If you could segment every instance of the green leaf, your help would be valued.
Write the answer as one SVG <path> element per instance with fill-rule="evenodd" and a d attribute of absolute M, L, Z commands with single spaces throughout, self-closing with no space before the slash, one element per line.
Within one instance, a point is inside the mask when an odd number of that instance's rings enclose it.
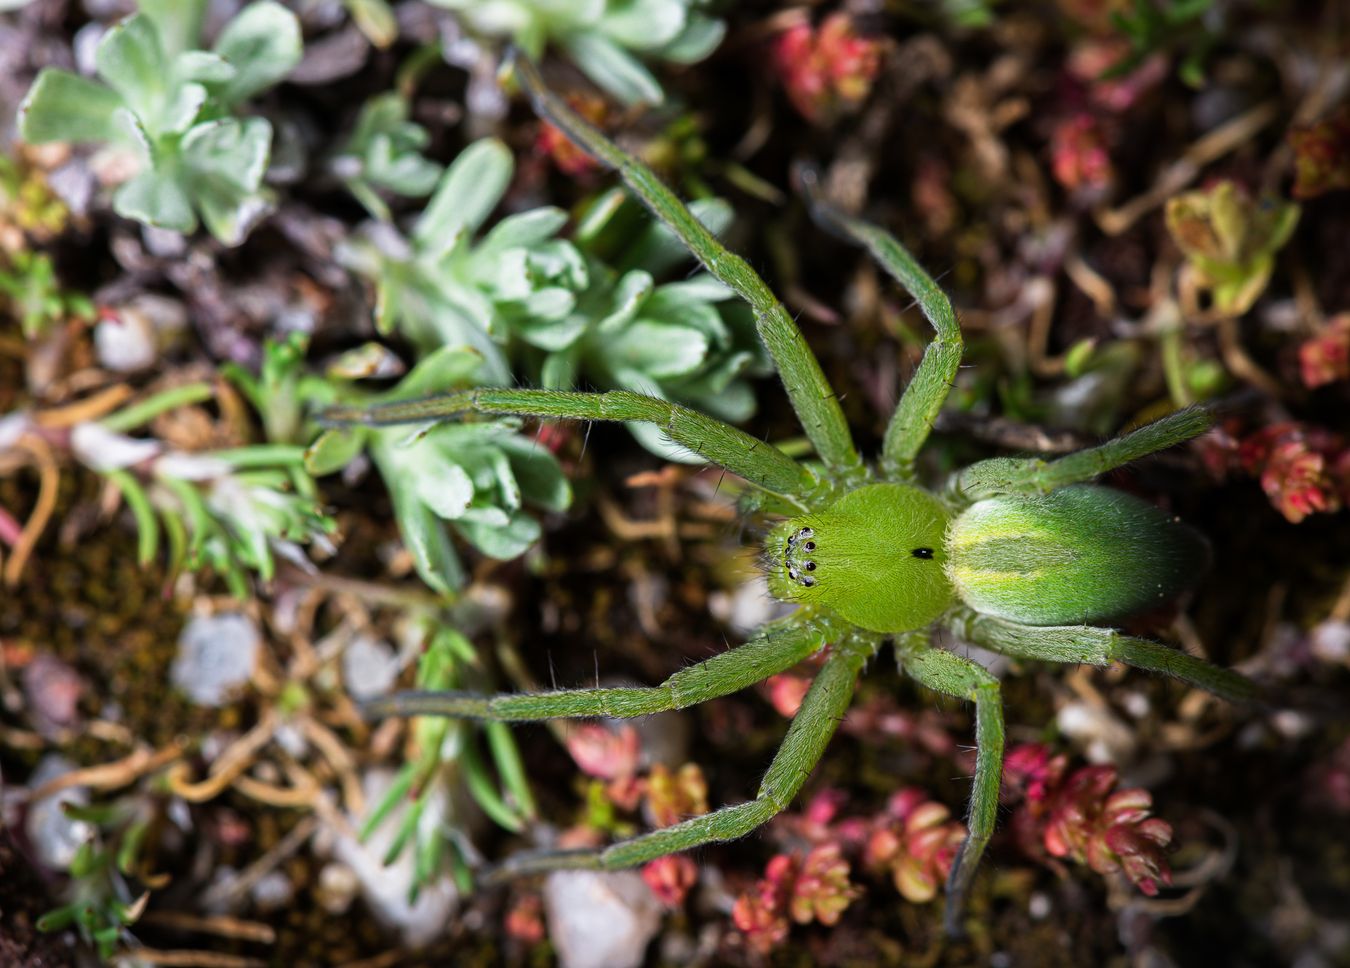
<path fill-rule="evenodd" d="M 190 234 L 198 224 L 190 202 L 181 185 L 171 176 L 147 169 L 119 187 L 113 198 L 114 210 L 121 216 L 153 226 Z"/>
<path fill-rule="evenodd" d="M 451 249 L 463 234 L 476 231 L 504 196 L 515 166 L 509 149 L 498 139 L 483 139 L 472 144 L 461 152 L 442 177 L 440 184 L 414 229 L 412 239 L 428 258 L 435 258 Z"/>
<path fill-rule="evenodd" d="M 324 476 L 338 471 L 344 468 L 362 452 L 366 444 L 368 434 L 359 428 L 337 428 L 324 431 L 305 451 L 305 469 L 315 476 Z"/>
<path fill-rule="evenodd" d="M 421 501 L 440 518 L 450 520 L 460 518 L 469 507 L 474 495 L 474 486 L 465 470 L 451 459 L 449 455 L 434 446 L 429 437 L 412 446 L 418 452 L 407 460 L 407 471 L 413 478 L 413 486 Z"/>
<path fill-rule="evenodd" d="M 236 77 L 238 71 L 218 54 L 200 50 L 189 50 L 179 55 L 174 61 L 173 68 L 176 79 L 182 82 L 195 82 L 212 85 L 220 85 L 230 81 Z"/>
<path fill-rule="evenodd" d="M 376 455 L 393 503 L 395 515 L 406 546 L 423 581 L 434 590 L 446 594 L 456 592 L 465 582 L 465 575 L 442 522 L 421 500 L 412 481 L 408 480 L 407 476 L 388 472 L 391 468 L 387 461 L 380 461 L 378 450 Z"/>
<path fill-rule="evenodd" d="M 726 32 L 726 22 L 696 14 L 691 16 L 683 32 L 658 52 L 662 59 L 681 64 L 692 64 L 701 61 L 710 55 L 722 41 Z"/>
<path fill-rule="evenodd" d="M 95 62 L 99 75 L 120 94 L 126 104 L 150 131 L 161 131 L 160 114 L 168 96 L 168 64 L 156 29 L 151 19 L 143 15 L 134 15 L 116 24 L 104 35 L 95 52 Z"/>
<path fill-rule="evenodd" d="M 463 518 L 454 523 L 455 529 L 484 554 L 497 559 L 508 560 L 519 556 L 538 540 L 542 531 L 537 521 L 525 512 L 514 512 L 504 526 Z"/>
<path fill-rule="evenodd" d="M 498 447 L 507 454 L 524 500 L 553 512 L 562 512 L 571 504 L 572 494 L 570 485 L 556 457 L 538 440 L 513 435 L 499 440 Z"/>
<path fill-rule="evenodd" d="M 564 210 L 549 206 L 511 215 L 503 219 L 487 233 L 478 248 L 479 253 L 493 252 L 514 247 L 531 247 L 548 241 L 567 223 L 568 215 Z"/>
<path fill-rule="evenodd" d="M 631 0 L 625 4 L 612 4 L 596 27 L 598 32 L 620 46 L 640 50 L 650 50 L 672 42 L 679 36 L 685 25 L 687 17 L 686 4 L 676 0 Z"/>
<path fill-rule="evenodd" d="M 471 348 L 459 346 L 444 346 L 426 355 L 386 397 L 390 400 L 410 399 L 448 390 L 465 384 L 477 373 L 483 362 L 483 355 Z"/>
<path fill-rule="evenodd" d="M 709 347 L 707 336 L 697 330 L 643 319 L 639 319 L 615 337 L 605 341 L 603 350 L 606 361 L 612 361 L 615 368 L 638 370 L 655 379 L 680 376 L 690 373 L 705 360 Z"/>
<path fill-rule="evenodd" d="M 414 764 L 405 764 L 380 799 L 369 811 L 358 831 L 358 839 L 365 842 L 373 832 L 388 816 L 395 807 L 406 799 L 417 777 L 417 772 Z"/>
<path fill-rule="evenodd" d="M 253 117 L 242 120 L 229 118 L 197 125 L 188 132 L 181 144 L 186 184 L 209 230 L 225 245 L 237 245 L 268 208 L 268 198 L 259 188 L 269 157 L 272 126 L 264 119 Z"/>
<path fill-rule="evenodd" d="M 651 274 L 640 268 L 625 273 L 618 281 L 613 292 L 610 312 L 596 324 L 597 332 L 606 333 L 617 331 L 634 319 L 639 309 L 653 292 L 654 284 Z"/>
<path fill-rule="evenodd" d="M 660 85 L 650 72 L 630 54 L 607 38 L 591 33 L 579 33 L 568 36 L 563 45 L 576 65 L 596 84 L 630 106 L 645 103 L 656 105 L 662 103 L 664 96 Z"/>
<path fill-rule="evenodd" d="M 159 129 L 161 133 L 181 133 L 187 130 L 197 118 L 199 113 L 207 98 L 207 89 L 200 83 L 183 83 L 176 89 L 173 99 L 164 106 L 159 118 Z"/>
<path fill-rule="evenodd" d="M 117 142 L 122 140 L 122 130 L 114 119 L 114 114 L 123 104 L 122 98 L 110 88 L 91 80 L 66 71 L 48 68 L 41 71 L 20 107 L 19 124 L 20 136 L 27 142 L 34 144 L 64 141 L 77 142 Z"/>
<path fill-rule="evenodd" d="M 148 495 L 138 481 L 128 471 L 118 469 L 106 472 L 105 476 L 120 491 L 136 521 L 138 537 L 138 562 L 143 568 L 153 562 L 157 555 L 159 536 L 158 521 Z"/>
<path fill-rule="evenodd" d="M 208 0 L 138 0 L 137 6 L 141 14 L 151 20 L 155 26 L 165 54 L 171 60 L 186 51 L 192 51 L 199 46 L 202 24 Z"/>
<path fill-rule="evenodd" d="M 295 15 L 281 5 L 270 0 L 262 0 L 245 8 L 225 27 L 213 49 L 236 69 L 236 76 L 217 93 L 226 104 L 234 104 L 276 84 L 288 75 L 300 61 L 303 53 L 300 25 Z"/>

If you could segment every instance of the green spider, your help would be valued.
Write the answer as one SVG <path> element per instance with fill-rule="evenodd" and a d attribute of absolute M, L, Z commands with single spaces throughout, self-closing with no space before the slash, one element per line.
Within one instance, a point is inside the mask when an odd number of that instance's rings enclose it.
<path fill-rule="evenodd" d="M 685 708 L 756 684 L 831 646 L 754 799 L 595 850 L 535 851 L 514 855 L 494 870 L 492 879 L 567 868 L 616 869 L 750 833 L 790 805 L 819 759 L 850 703 L 859 673 L 889 638 L 902 671 L 929 689 L 975 703 L 977 755 L 966 838 L 949 873 L 946 929 L 959 934 L 963 900 L 996 822 L 1004 740 L 999 680 L 975 662 L 931 644 L 935 629 L 1017 659 L 1107 665 L 1115 661 L 1170 675 L 1234 702 L 1254 698 L 1250 680 L 1166 646 L 1086 623 L 1118 617 L 1175 596 L 1206 566 L 1207 546 L 1197 533 L 1155 507 L 1124 493 L 1084 483 L 1104 472 L 1199 435 L 1212 425 L 1208 412 L 1189 408 L 1097 447 L 1054 460 L 997 458 L 970 465 L 933 490 L 916 483 L 914 465 L 961 363 L 962 335 L 948 299 L 899 242 L 884 231 L 811 200 L 818 221 L 864 247 L 917 301 L 937 333 L 889 422 L 879 462 L 870 466 L 857 453 L 835 394 L 798 328 L 776 297 L 743 259 L 725 249 L 649 169 L 623 152 L 545 88 L 533 64 L 518 59 L 514 70 L 537 112 L 600 162 L 612 167 L 653 213 L 673 230 L 707 270 L 754 307 L 758 330 L 819 461 L 797 462 L 773 445 L 677 403 L 625 391 L 599 393 L 483 388 L 366 409 L 335 408 L 321 415 L 326 425 L 432 422 L 468 412 L 576 420 L 639 421 L 660 426 L 671 439 L 755 486 L 754 513 L 778 519 L 763 545 L 771 592 L 799 606 L 794 613 L 757 631 L 748 641 L 648 688 L 599 688 L 491 696 L 440 692 L 405 692 L 368 705 L 371 715 L 437 715 L 503 721 L 597 717 L 628 718 Z"/>

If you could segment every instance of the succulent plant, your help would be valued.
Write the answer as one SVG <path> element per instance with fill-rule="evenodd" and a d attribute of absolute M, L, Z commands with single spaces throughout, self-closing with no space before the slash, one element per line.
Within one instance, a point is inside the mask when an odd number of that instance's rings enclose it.
<path fill-rule="evenodd" d="M 428 0 L 435 5 L 454 11 L 471 31 L 489 37 L 508 37 L 532 57 L 537 59 L 550 44 L 561 48 L 593 82 L 626 103 L 660 103 L 664 96 L 659 82 L 643 64 L 642 59 L 691 64 L 704 59 L 721 42 L 726 26 L 701 12 L 706 0 Z"/>
<path fill-rule="evenodd" d="M 94 53 L 99 82 L 64 70 L 43 69 L 21 107 L 20 133 L 31 144 L 58 141 L 100 143 L 132 154 L 139 172 L 118 187 L 112 201 L 117 214 L 154 226 L 186 233 L 196 230 L 199 218 L 216 238 L 229 246 L 240 243 L 271 203 L 262 181 L 270 156 L 272 129 L 266 118 L 234 116 L 237 106 L 283 79 L 300 60 L 302 47 L 300 26 L 293 13 L 272 0 L 251 3 L 224 27 L 210 52 L 199 48 L 207 0 L 140 0 L 139 11 L 108 29 Z"/>

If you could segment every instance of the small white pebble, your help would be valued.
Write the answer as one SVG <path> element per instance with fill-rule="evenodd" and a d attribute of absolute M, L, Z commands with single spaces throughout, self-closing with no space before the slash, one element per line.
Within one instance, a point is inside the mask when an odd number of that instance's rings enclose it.
<path fill-rule="evenodd" d="M 1315 724 L 1309 716 L 1303 713 L 1292 710 L 1282 710 L 1275 713 L 1271 718 L 1271 724 L 1280 735 L 1287 739 L 1297 739 L 1307 735 L 1315 729 Z"/>
<path fill-rule="evenodd" d="M 282 872 L 275 870 L 262 876 L 253 886 L 250 893 L 254 902 L 262 913 L 278 910 L 288 904 L 294 895 L 294 885 Z"/>
<path fill-rule="evenodd" d="M 1128 692 L 1121 698 L 1121 704 L 1127 713 L 1135 719 L 1144 719 L 1150 714 L 1151 705 L 1147 696 L 1138 692 Z"/>
<path fill-rule="evenodd" d="M 386 643 L 364 635 L 357 635 L 342 654 L 343 679 L 351 696 L 359 701 L 383 695 L 390 691 L 400 671 L 398 659 L 393 648 Z"/>
<path fill-rule="evenodd" d="M 1036 892 L 1031 895 L 1028 905 L 1028 914 L 1034 920 L 1040 921 L 1049 916 L 1052 910 L 1052 903 L 1050 897 L 1043 892 Z"/>
<path fill-rule="evenodd" d="M 320 872 L 318 885 L 315 893 L 320 905 L 331 914 L 341 915 L 348 909 L 360 890 L 360 881 L 355 871 L 345 864 L 334 862 L 326 865 Z"/>
<path fill-rule="evenodd" d="M 258 630 L 250 617 L 240 613 L 225 613 L 211 616 L 193 616 L 180 634 L 178 653 L 170 670 L 170 680 L 196 704 L 208 706 L 219 706 L 225 703 L 230 692 L 248 682 L 251 677 L 261 642 Z"/>
<path fill-rule="evenodd" d="M 62 871 L 68 869 L 80 846 L 93 835 L 93 830 L 86 822 L 72 819 L 64 812 L 63 803 L 85 806 L 89 803 L 87 788 L 80 786 L 68 788 L 30 803 L 25 821 L 25 832 L 39 861 L 49 870 Z M 29 780 L 29 788 L 35 789 L 75 769 L 74 764 L 58 754 L 49 754 L 40 761 Z"/>
<path fill-rule="evenodd" d="M 339 828 L 332 847 L 335 858 L 349 868 L 358 882 L 360 892 L 378 921 L 397 933 L 406 946 L 421 947 L 431 942 L 446 930 L 459 909 L 459 893 L 448 876 L 442 875 L 422 887 L 415 902 L 409 902 L 415 871 L 414 845 L 409 844 L 392 864 L 386 865 L 384 860 L 409 806 L 406 800 L 397 804 L 363 843 L 355 835 L 364 818 L 349 818 L 349 825 Z M 458 824 L 443 783 L 435 783 L 421 818 L 419 830 L 440 832 Z M 369 773 L 363 778 L 363 790 L 368 809 L 380 802 L 393 780 L 393 772 L 380 770 Z"/>
<path fill-rule="evenodd" d="M 1350 665 L 1350 622 L 1335 620 L 1327 620 L 1316 626 L 1310 636 L 1310 647 L 1313 654 L 1320 660 L 1329 664 Z"/>
<path fill-rule="evenodd" d="M 659 904 L 639 874 L 630 870 L 607 872 L 574 870 L 553 872 L 549 875 L 544 888 L 544 901 L 549 933 L 563 968 L 636 968 L 643 962 L 646 948 L 659 929 L 662 915 Z"/>

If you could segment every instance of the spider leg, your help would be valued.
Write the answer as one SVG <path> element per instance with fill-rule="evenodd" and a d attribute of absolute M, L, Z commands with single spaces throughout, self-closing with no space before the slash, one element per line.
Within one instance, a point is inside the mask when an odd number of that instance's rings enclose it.
<path fill-rule="evenodd" d="M 557 419 L 648 422 L 661 428 L 672 440 L 771 493 L 786 496 L 798 505 L 819 485 L 814 473 L 773 446 L 708 415 L 664 400 L 627 391 L 592 393 L 534 389 L 480 388 L 415 400 L 370 406 L 334 406 L 318 413 L 318 420 L 325 425 L 361 424 L 369 426 L 436 421 L 467 412 L 531 416 Z"/>
<path fill-rule="evenodd" d="M 1258 698 L 1259 687 L 1248 678 L 1157 642 L 1124 635 L 1112 629 L 1089 626 L 1030 626 L 963 609 L 948 623 L 953 632 L 965 640 L 1015 658 L 1064 663 L 1085 663 L 1104 667 L 1117 660 L 1134 667 L 1168 675 L 1234 703 L 1252 702 Z"/>
<path fill-rule="evenodd" d="M 1132 432 L 1093 448 L 1083 450 L 1049 462 L 1040 459 L 995 458 L 976 463 L 950 478 L 947 488 L 952 496 L 968 503 L 1005 493 L 1027 494 L 1046 493 L 1060 487 L 1089 480 L 1105 472 L 1203 434 L 1214 425 L 1212 412 L 1200 407 L 1190 407 L 1171 414 Z"/>
<path fill-rule="evenodd" d="M 954 937 L 963 934 L 960 921 L 969 887 L 996 824 L 1005 737 L 1000 685 L 996 677 L 977 664 L 960 656 L 928 645 L 926 632 L 897 641 L 897 654 L 902 670 L 929 689 L 976 703 L 976 764 L 967 823 L 968 833 L 949 873 L 944 921 L 947 933 Z"/>
<path fill-rule="evenodd" d="M 866 248 L 873 258 L 913 297 L 936 332 L 936 338 L 927 346 L 920 364 L 893 413 L 884 438 L 881 467 L 887 478 L 910 478 L 913 462 L 926 440 L 955 379 L 963 353 L 963 336 L 948 296 L 893 235 L 876 226 L 853 217 L 825 202 L 820 195 L 814 171 L 803 169 L 801 178 L 812 217 L 826 229 Z"/>
<path fill-rule="evenodd" d="M 600 849 L 525 852 L 509 858 L 489 874 L 488 881 L 553 870 L 575 868 L 608 870 L 635 866 L 663 856 L 710 843 L 735 839 L 750 833 L 790 805 L 822 755 L 853 697 L 857 676 L 878 645 L 877 638 L 870 636 L 851 636 L 839 642 L 815 678 L 753 800 L 728 807 Z"/>
<path fill-rule="evenodd" d="M 362 707 L 369 716 L 404 716 L 431 715 L 497 721 L 530 721 L 560 718 L 630 718 L 689 707 L 745 688 L 792 667 L 822 649 L 838 631 L 836 622 L 823 618 L 815 621 L 796 615 L 764 627 L 743 644 L 674 673 L 659 686 L 642 688 L 598 688 L 487 696 L 462 692 L 404 692 L 370 701 Z"/>
<path fill-rule="evenodd" d="M 694 217 L 676 195 L 649 168 L 619 148 L 557 96 L 547 90 L 535 66 L 525 57 L 516 55 L 513 62 L 514 71 L 539 116 L 561 130 L 574 144 L 598 161 L 616 170 L 628 186 L 656 217 L 669 226 L 710 273 L 743 298 L 755 311 L 757 330 L 780 375 L 794 409 L 822 461 L 835 472 L 850 472 L 862 467 L 837 398 L 798 327 L 771 290 L 744 259 L 728 250 Z"/>

